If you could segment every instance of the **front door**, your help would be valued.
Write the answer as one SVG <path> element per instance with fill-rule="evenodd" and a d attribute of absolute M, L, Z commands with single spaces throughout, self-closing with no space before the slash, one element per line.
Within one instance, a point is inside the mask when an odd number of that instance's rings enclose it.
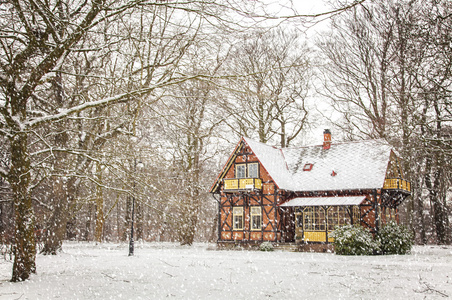
<path fill-rule="evenodd" d="M 280 210 L 281 214 L 281 224 L 282 242 L 295 242 L 295 222 L 294 217 L 293 210 L 292 206 L 287 208 L 283 208 Z"/>

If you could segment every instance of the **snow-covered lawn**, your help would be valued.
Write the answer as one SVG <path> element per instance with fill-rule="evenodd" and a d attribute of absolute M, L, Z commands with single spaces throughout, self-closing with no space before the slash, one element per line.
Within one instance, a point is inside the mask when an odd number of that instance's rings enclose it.
<path fill-rule="evenodd" d="M 431 246 L 415 247 L 411 255 L 401 256 L 339 256 L 328 253 L 262 252 L 254 251 L 221 251 L 211 250 L 215 245 L 197 244 L 191 247 L 184 247 L 168 243 L 136 243 L 135 256 L 128 257 L 128 244 L 64 243 L 64 252 L 56 256 L 37 256 L 38 273 L 23 283 L 10 283 L 12 263 L 0 257 L 0 299 L 168 299 L 254 299 L 263 298 L 286 299 L 440 299 L 452 297 L 452 247 Z"/>

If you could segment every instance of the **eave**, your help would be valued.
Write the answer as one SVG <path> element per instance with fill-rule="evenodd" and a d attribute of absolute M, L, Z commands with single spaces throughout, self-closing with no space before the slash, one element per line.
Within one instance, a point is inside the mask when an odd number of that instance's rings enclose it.
<path fill-rule="evenodd" d="M 234 150 L 228 159 L 219 175 L 217 177 L 213 184 L 209 190 L 209 193 L 219 193 L 218 189 L 219 189 L 220 184 L 223 179 L 237 156 L 237 152 L 238 152 L 242 149 L 244 145 L 244 141 L 243 137 L 242 137 L 236 146 Z"/>

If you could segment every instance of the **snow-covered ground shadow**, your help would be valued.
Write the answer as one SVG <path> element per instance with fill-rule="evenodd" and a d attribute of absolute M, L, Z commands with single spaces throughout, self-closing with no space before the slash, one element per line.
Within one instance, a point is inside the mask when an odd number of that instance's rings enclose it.
<path fill-rule="evenodd" d="M 10 283 L 12 262 L 0 258 L 0 300 L 7 299 L 186 299 L 255 299 L 262 298 L 285 299 L 443 299 L 452 297 L 452 247 L 432 246 L 414 247 L 411 255 L 399 256 L 339 256 L 328 253 L 312 253 L 241 251 L 214 251 L 214 245 L 197 244 L 192 247 L 184 247 L 169 243 L 137 243 L 134 257 L 128 257 L 128 244 L 64 243 L 64 252 L 57 256 L 37 256 L 38 273 L 23 283 Z"/>

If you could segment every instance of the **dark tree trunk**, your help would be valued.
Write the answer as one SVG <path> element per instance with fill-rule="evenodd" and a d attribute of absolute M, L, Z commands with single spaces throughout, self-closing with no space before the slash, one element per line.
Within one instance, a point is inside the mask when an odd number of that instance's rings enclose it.
<path fill-rule="evenodd" d="M 423 199 L 422 194 L 421 196 L 419 192 L 422 190 L 419 187 L 419 182 L 416 186 L 416 190 L 413 194 L 413 201 L 415 202 L 416 206 L 416 224 L 415 231 L 419 233 L 419 241 L 421 245 L 423 245 L 427 244 L 427 238 L 425 230 L 425 221 Z"/>
<path fill-rule="evenodd" d="M 198 204 L 199 198 L 198 200 L 199 195 L 193 195 L 188 197 L 182 201 L 180 218 L 179 231 L 179 239 L 181 245 L 193 245 L 194 240 L 198 218 Z"/>
<path fill-rule="evenodd" d="M 71 210 L 70 208 L 73 203 L 76 191 L 76 178 L 70 178 L 66 185 L 61 178 L 60 182 L 55 182 L 53 186 L 54 198 L 56 202 L 53 207 L 52 215 L 46 225 L 44 233 L 44 244 L 41 253 L 45 255 L 56 255 L 62 248 L 62 244 L 67 235 L 67 225 L 71 214 Z"/>
<path fill-rule="evenodd" d="M 45 255 L 56 255 L 62 248 L 62 242 L 66 235 L 66 229 L 68 218 L 68 201 L 66 191 L 67 187 L 62 177 L 54 180 L 51 184 L 52 188 L 53 210 L 45 229 L 44 234 L 44 244 L 41 253 Z M 56 72 L 55 77 L 52 82 L 52 86 L 54 94 L 54 98 L 59 107 L 63 107 L 64 103 L 63 79 L 60 72 Z M 58 132 L 62 133 L 55 136 L 55 146 L 63 148 L 67 145 L 68 137 L 65 131 L 66 121 L 57 126 Z M 55 163 L 58 169 L 64 169 L 64 167 L 66 156 L 64 153 L 55 153 L 56 160 Z"/>
<path fill-rule="evenodd" d="M 104 224 L 105 219 L 104 214 L 104 205 L 103 190 L 101 186 L 97 184 L 96 189 L 96 203 L 95 208 L 96 206 L 95 217 L 95 241 L 99 243 L 101 243 L 103 238 Z M 102 169 L 100 164 L 96 162 L 96 173 L 97 179 L 99 183 L 102 183 Z"/>
<path fill-rule="evenodd" d="M 447 244 L 447 226 L 448 222 L 447 217 L 447 209 L 444 204 L 441 200 L 440 185 L 442 174 L 440 165 L 434 166 L 438 169 L 432 171 L 432 159 L 428 157 L 426 165 L 428 171 L 425 177 L 425 183 L 427 188 L 429 192 L 429 198 L 432 205 L 433 213 L 433 221 L 438 244 Z"/>
<path fill-rule="evenodd" d="M 41 253 L 45 255 L 56 255 L 58 251 L 62 250 L 62 244 L 63 240 L 66 235 L 67 211 L 65 203 L 68 200 L 61 198 L 57 198 L 57 202 L 53 208 L 53 212 L 47 224 L 46 229 L 44 233 L 44 244 Z"/>
<path fill-rule="evenodd" d="M 9 178 L 9 182 L 11 186 L 13 194 L 15 214 L 15 225 L 14 248 L 13 250 L 14 256 L 12 279 L 13 282 L 27 280 L 31 274 L 36 272 L 36 263 L 35 265 L 36 250 L 34 228 L 34 214 L 31 197 L 29 189 L 30 185 L 30 161 L 27 148 L 28 138 L 26 133 L 19 133 L 10 139 L 11 147 L 11 166 Z"/>
<path fill-rule="evenodd" d="M 122 241 L 126 241 L 131 238 L 130 237 L 131 220 L 132 210 L 132 198 L 131 196 L 127 196 L 126 203 L 126 211 L 123 226 L 124 229 L 122 237 Z"/>

